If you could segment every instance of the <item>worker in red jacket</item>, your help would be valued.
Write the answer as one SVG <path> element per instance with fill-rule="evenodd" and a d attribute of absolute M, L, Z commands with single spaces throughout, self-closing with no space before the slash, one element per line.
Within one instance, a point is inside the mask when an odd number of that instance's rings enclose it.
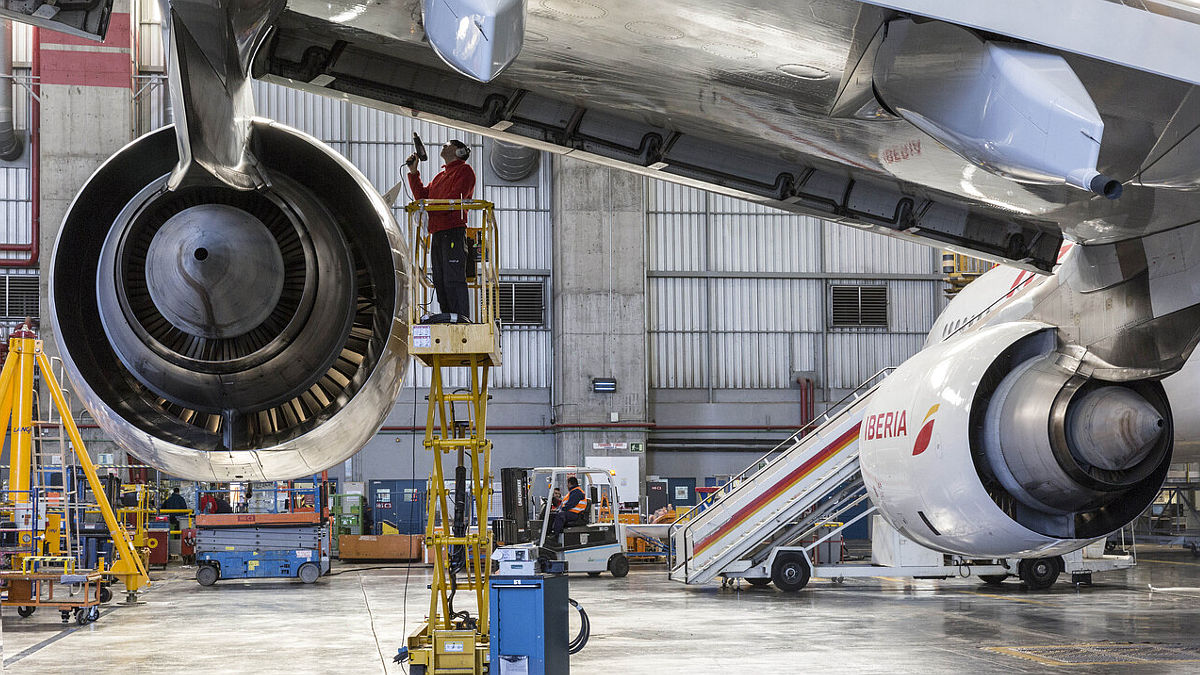
<path fill-rule="evenodd" d="M 449 322 L 469 323 L 470 308 L 466 278 L 466 241 L 467 211 L 430 211 L 428 215 L 428 228 L 432 236 L 430 249 L 432 278 L 441 312 L 450 315 L 445 319 Z M 461 140 L 451 140 L 443 146 L 439 155 L 446 162 L 442 170 L 427 186 L 422 183 L 418 167 L 418 156 L 414 153 L 405 161 L 409 171 L 408 180 L 415 199 L 472 199 L 476 178 L 474 171 L 465 161 L 470 156 L 470 150 Z"/>

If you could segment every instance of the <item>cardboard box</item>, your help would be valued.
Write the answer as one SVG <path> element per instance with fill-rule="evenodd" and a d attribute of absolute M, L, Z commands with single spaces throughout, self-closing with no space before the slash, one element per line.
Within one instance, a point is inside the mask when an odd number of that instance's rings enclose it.
<path fill-rule="evenodd" d="M 343 535 L 339 536 L 339 560 L 371 560 L 416 561 L 422 557 L 424 539 L 422 535 Z"/>

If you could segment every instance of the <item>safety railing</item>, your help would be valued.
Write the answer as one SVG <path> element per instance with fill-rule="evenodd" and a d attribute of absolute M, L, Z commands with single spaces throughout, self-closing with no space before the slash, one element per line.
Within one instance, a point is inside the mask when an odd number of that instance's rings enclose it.
<path fill-rule="evenodd" d="M 835 422 L 850 409 L 851 405 L 875 387 L 896 368 L 888 367 L 878 371 L 857 386 L 815 420 L 804 426 L 765 454 L 704 499 L 678 517 L 669 530 L 669 540 L 672 542 L 669 569 L 676 569 L 678 555 L 687 555 L 687 551 L 681 551 L 685 546 L 673 545 L 682 527 L 683 542 L 689 541 L 689 535 L 697 517 L 727 497 L 738 493 L 749 486 L 752 478 L 771 465 L 809 434 L 817 435 L 827 426 Z"/>
<path fill-rule="evenodd" d="M 423 315 L 433 313 L 434 287 L 429 267 L 432 236 L 426 225 L 430 213 L 456 211 L 465 212 L 467 219 L 466 235 L 469 240 L 468 253 L 475 251 L 474 260 L 465 260 L 468 269 L 467 284 L 474 297 L 472 322 L 479 324 L 491 324 L 499 319 L 499 260 L 497 227 L 493 203 L 482 200 L 448 200 L 426 199 L 409 203 L 404 209 L 408 215 L 409 243 L 412 254 L 410 280 L 409 325 L 415 325 L 423 319 Z M 475 276 L 469 275 L 472 261 L 475 265 Z"/>

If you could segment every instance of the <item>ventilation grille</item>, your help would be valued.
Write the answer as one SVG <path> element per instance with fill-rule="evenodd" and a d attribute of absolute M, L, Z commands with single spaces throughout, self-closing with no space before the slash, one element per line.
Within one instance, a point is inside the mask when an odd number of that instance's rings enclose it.
<path fill-rule="evenodd" d="M 836 327 L 888 327 L 887 287 L 880 285 L 866 286 L 844 285 L 831 286 L 831 326 Z"/>
<path fill-rule="evenodd" d="M 35 275 L 6 275 L 0 278 L 0 317 L 13 320 L 22 320 L 26 318 L 39 318 L 39 277 Z"/>
<path fill-rule="evenodd" d="M 545 325 L 545 284 L 541 282 L 503 282 L 499 283 L 499 310 L 501 322 L 505 324 Z"/>

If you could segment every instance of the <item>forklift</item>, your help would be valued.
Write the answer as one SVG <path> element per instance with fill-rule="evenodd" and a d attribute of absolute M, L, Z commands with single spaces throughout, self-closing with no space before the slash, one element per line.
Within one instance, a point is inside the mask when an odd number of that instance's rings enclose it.
<path fill-rule="evenodd" d="M 505 545 L 534 543 L 538 546 L 538 556 L 544 568 L 565 564 L 567 572 L 584 572 L 596 578 L 605 570 L 618 578 L 626 576 L 629 569 L 624 528 L 617 520 L 617 494 L 610 470 L 580 467 L 514 468 L 501 468 L 503 517 L 492 522 L 494 540 Z M 555 536 L 549 534 L 555 509 L 554 490 L 558 489 L 564 502 L 568 493 L 567 481 L 571 476 L 576 478 L 588 499 L 588 505 L 582 514 L 582 523 L 567 526 L 562 533 Z"/>

